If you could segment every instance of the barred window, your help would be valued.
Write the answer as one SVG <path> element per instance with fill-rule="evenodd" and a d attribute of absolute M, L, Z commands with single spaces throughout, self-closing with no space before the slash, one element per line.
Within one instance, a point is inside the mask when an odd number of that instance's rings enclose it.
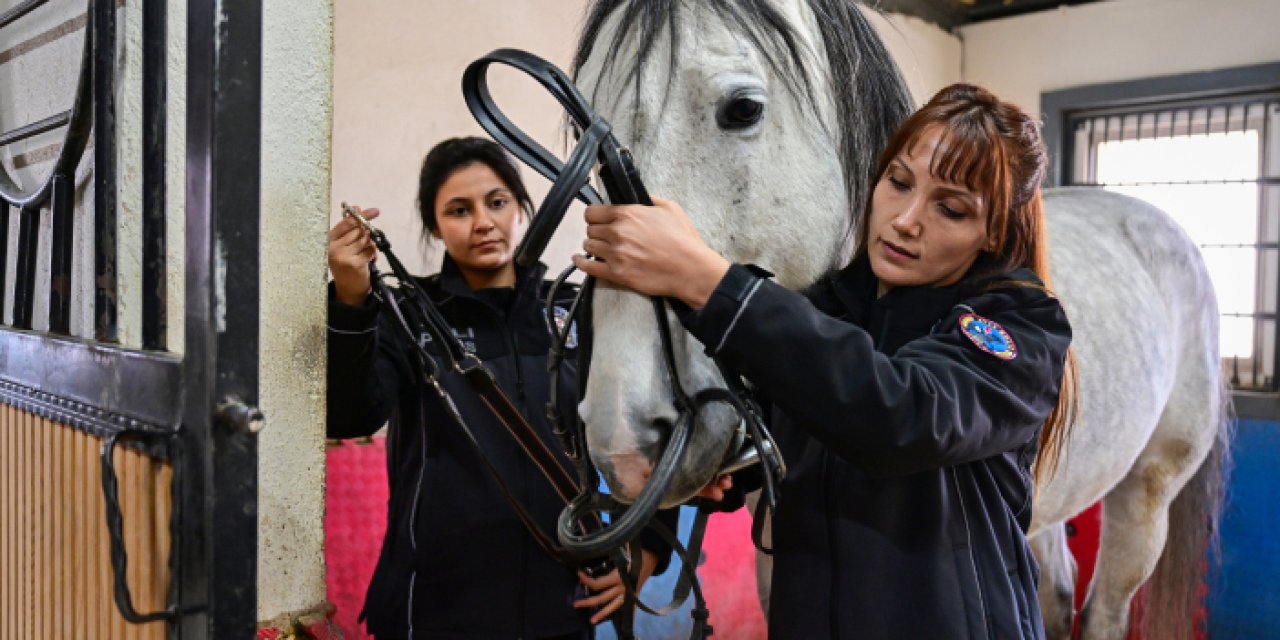
<path fill-rule="evenodd" d="M 1062 183 L 1102 188 L 1141 198 L 1168 212 L 1199 246 L 1216 289 L 1221 319 L 1221 350 L 1228 375 L 1235 389 L 1277 391 L 1276 364 L 1278 360 L 1277 319 L 1280 261 L 1280 92 L 1256 92 L 1202 99 L 1176 100 L 1070 111 L 1065 116 L 1067 155 Z"/>

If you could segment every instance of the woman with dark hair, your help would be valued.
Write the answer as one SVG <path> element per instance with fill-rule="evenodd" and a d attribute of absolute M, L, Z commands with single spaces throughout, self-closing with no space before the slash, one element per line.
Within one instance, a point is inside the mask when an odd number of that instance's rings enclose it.
<path fill-rule="evenodd" d="M 874 190 L 866 204 L 853 261 L 803 294 L 784 289 L 758 267 L 731 263 L 704 244 L 677 203 L 656 198 L 657 206 L 589 206 L 585 250 L 600 260 L 574 259 L 584 272 L 645 294 L 677 298 L 689 307 L 681 321 L 710 352 L 752 382 L 772 406 L 772 427 L 789 470 L 773 521 L 774 561 L 769 618 L 770 636 L 786 638 L 1043 638 L 1037 599 L 1038 571 L 1027 541 L 1035 485 L 1052 473 L 1075 407 L 1070 325 L 1049 285 L 1045 229 L 1040 190 L 1047 160 L 1036 122 L 1023 111 L 974 85 L 958 84 L 946 88 L 901 125 L 880 157 Z M 721 499 L 733 479 L 719 478 L 703 495 Z M 778 362 L 804 362 L 803 376 Z"/>
<path fill-rule="evenodd" d="M 596 579 L 576 572 L 545 553 L 520 522 L 471 444 L 435 392 L 422 384 L 409 345 L 371 291 L 370 267 L 377 250 L 365 229 L 350 216 L 335 224 L 329 234 L 330 296 L 328 334 L 328 435 L 337 439 L 371 435 L 390 419 L 387 442 L 390 493 L 386 536 L 360 619 L 377 638 L 590 638 L 592 626 L 622 607 L 624 591 L 616 571 Z M 574 291 L 565 286 L 555 303 L 556 317 L 549 320 L 543 308 L 548 292 L 544 266 L 524 270 L 513 263 L 520 225 L 532 213 L 532 203 L 511 158 L 494 142 L 474 137 L 444 140 L 427 153 L 419 176 L 418 203 L 425 231 L 446 247 L 441 273 L 416 282 L 430 297 L 464 347 L 482 361 L 553 452 L 562 451 L 542 410 L 549 400 L 547 361 L 551 329 L 566 313 Z M 487 406 L 459 375 L 445 375 L 440 379 L 489 460 L 545 532 L 552 532 L 564 503 Z M 576 406 L 573 339 L 560 373 L 561 406 Z M 658 541 L 644 539 L 643 576 L 665 567 L 670 551 Z M 418 340 L 435 356 L 438 347 L 425 335 Z M 377 209 L 365 209 L 365 218 L 377 218 Z M 571 462 L 562 457 L 560 463 L 572 474 Z"/>

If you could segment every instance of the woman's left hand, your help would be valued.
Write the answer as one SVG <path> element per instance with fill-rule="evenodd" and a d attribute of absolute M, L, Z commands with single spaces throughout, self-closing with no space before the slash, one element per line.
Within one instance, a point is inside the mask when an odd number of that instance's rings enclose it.
<path fill-rule="evenodd" d="M 592 595 L 572 603 L 574 608 L 600 608 L 590 619 L 593 626 L 605 620 L 622 607 L 625 602 L 625 588 L 622 583 L 619 570 L 615 568 L 611 573 L 594 579 L 579 570 L 579 578 Z M 653 572 L 657 565 L 657 556 L 648 550 L 642 550 L 641 571 L 636 587 L 637 592 Z"/>
<path fill-rule="evenodd" d="M 694 308 L 701 308 L 729 268 L 730 262 L 706 245 L 681 207 L 676 202 L 654 197 L 655 206 L 629 205 L 593 205 L 586 209 L 587 237 L 582 248 L 598 259 L 593 261 L 578 255 L 573 256 L 574 264 L 587 274 L 646 295 L 675 297 Z"/>

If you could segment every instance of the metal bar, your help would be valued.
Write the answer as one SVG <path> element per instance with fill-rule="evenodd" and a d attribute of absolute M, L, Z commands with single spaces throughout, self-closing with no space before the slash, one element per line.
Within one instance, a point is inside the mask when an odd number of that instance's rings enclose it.
<path fill-rule="evenodd" d="M 1268 159 L 1280 156 L 1280 150 L 1267 148 L 1271 145 L 1271 116 L 1268 112 L 1270 103 L 1264 103 L 1262 120 L 1259 131 L 1260 137 L 1258 174 L 1268 180 L 1273 172 Z M 1258 237 L 1262 238 L 1269 227 L 1273 229 L 1280 227 L 1274 219 L 1268 221 L 1266 217 L 1270 213 L 1266 209 L 1275 209 L 1276 205 L 1267 208 L 1268 198 L 1263 198 L 1264 185 L 1276 184 L 1272 182 L 1260 182 L 1258 190 Z M 1280 390 L 1280 376 L 1276 375 L 1275 369 L 1280 367 L 1280 336 L 1275 335 L 1280 326 L 1273 326 L 1271 336 L 1273 342 L 1272 369 L 1269 373 L 1271 391 Z M 1268 265 L 1276 278 L 1275 303 L 1280 306 L 1280 264 L 1276 256 L 1272 254 L 1270 265 L 1265 264 L 1261 255 L 1258 264 L 1259 282 L 1266 274 Z M 1260 295 L 1255 307 L 1264 303 Z M 1256 333 L 1262 334 L 1261 326 Z M 1272 198 L 1275 193 L 1266 194 Z M 1275 313 L 1280 309 L 1271 309 Z"/>
<path fill-rule="evenodd" d="M 68 124 L 71 118 L 71 111 L 69 110 L 22 127 L 0 134 L 0 146 L 6 145 L 44 133 Z"/>
<path fill-rule="evenodd" d="M 25 207 L 20 210 L 18 242 L 17 246 L 16 267 L 12 315 L 14 327 L 28 329 L 32 328 L 32 322 L 36 266 L 36 256 L 38 249 L 40 210 Z"/>
<path fill-rule="evenodd" d="M 1271 320 L 1277 318 L 1277 313 L 1273 312 L 1220 312 L 1219 316 L 1226 317 L 1251 318 L 1259 320 Z"/>
<path fill-rule="evenodd" d="M 102 436 L 123 427 L 172 432 L 177 429 L 181 419 L 180 406 L 174 399 L 181 396 L 181 359 L 175 355 L 104 346 L 87 340 L 17 331 L 0 331 L 0 395 L 7 403 L 98 436 Z"/>
<path fill-rule="evenodd" d="M 114 70 L 115 62 L 116 18 L 114 2 L 99 1 L 92 4 L 93 28 L 91 35 L 93 39 L 94 148 L 95 282 L 94 310 L 96 339 L 103 342 L 116 342 L 118 338 L 117 313 L 117 198 L 115 85 Z"/>
<path fill-rule="evenodd" d="M 0 16 L 0 29 L 16 21 L 34 9 L 48 2 L 48 0 L 27 0 L 27 1 L 14 7 Z"/>
<path fill-rule="evenodd" d="M 1171 109 L 1176 110 L 1199 109 L 1211 104 L 1215 107 L 1226 105 L 1255 104 L 1275 99 L 1280 93 L 1271 89 L 1237 94 L 1204 96 L 1181 99 L 1171 99 L 1139 100 L 1127 105 L 1106 106 L 1095 108 L 1084 108 L 1073 110 L 1070 116 L 1075 119 L 1096 117 L 1115 116 Z M 1280 86 L 1278 82 L 1272 80 L 1272 84 Z"/>
<path fill-rule="evenodd" d="M 1280 242 L 1259 242 L 1257 243 L 1221 243 L 1203 244 L 1197 245 L 1202 249 L 1254 249 L 1269 250 L 1280 249 Z"/>
<path fill-rule="evenodd" d="M 1077 183 L 1077 186 L 1106 187 L 1113 186 L 1189 186 L 1243 184 L 1274 185 L 1280 185 L 1280 177 L 1260 177 L 1255 179 L 1236 179 L 1202 180 L 1158 181 L 1144 181 L 1100 183 L 1096 182 L 1084 183 Z"/>
<path fill-rule="evenodd" d="M 186 280 L 184 370 L 184 428 L 180 433 L 177 467 L 184 473 L 175 496 L 182 520 L 177 552 L 179 609 L 184 612 L 175 632 L 177 638 L 246 638 L 254 636 L 256 624 L 257 507 L 257 439 L 250 432 L 214 423 L 218 405 L 235 400 L 251 406 L 258 403 L 258 337 L 262 9 L 259 0 L 188 1 L 186 212 Z"/>
<path fill-rule="evenodd" d="M 144 349 L 163 350 L 166 345 L 167 318 L 166 229 L 165 211 L 166 207 L 165 159 L 166 149 L 166 105 L 167 82 L 166 63 L 167 47 L 166 6 L 164 0 L 144 0 L 142 8 L 143 34 L 143 131 L 142 188 L 143 196 L 142 293 L 142 340 Z"/>
<path fill-rule="evenodd" d="M 53 177 L 50 208 L 51 228 L 49 315 L 49 331 L 53 333 L 68 334 L 70 330 L 70 316 L 72 285 L 72 271 L 74 215 L 73 189 L 72 180 L 67 176 L 58 174 Z"/>
<path fill-rule="evenodd" d="M 8 203 L 0 201 L 0 324 L 4 324 L 3 311 L 7 290 L 8 244 L 10 224 L 10 212 L 11 208 Z"/>

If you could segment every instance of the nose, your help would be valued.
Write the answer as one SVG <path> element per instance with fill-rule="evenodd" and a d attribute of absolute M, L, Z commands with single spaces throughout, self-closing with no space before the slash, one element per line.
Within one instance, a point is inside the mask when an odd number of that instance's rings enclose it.
<path fill-rule="evenodd" d="M 891 221 L 892 228 L 904 237 L 915 237 L 919 235 L 922 229 L 922 216 L 927 203 L 924 197 L 912 197 L 906 204 L 905 208 L 900 211 Z"/>
<path fill-rule="evenodd" d="M 472 219 L 473 223 L 473 231 L 481 235 L 486 234 L 496 226 L 491 216 L 485 209 L 485 207 L 478 207 Z"/>

